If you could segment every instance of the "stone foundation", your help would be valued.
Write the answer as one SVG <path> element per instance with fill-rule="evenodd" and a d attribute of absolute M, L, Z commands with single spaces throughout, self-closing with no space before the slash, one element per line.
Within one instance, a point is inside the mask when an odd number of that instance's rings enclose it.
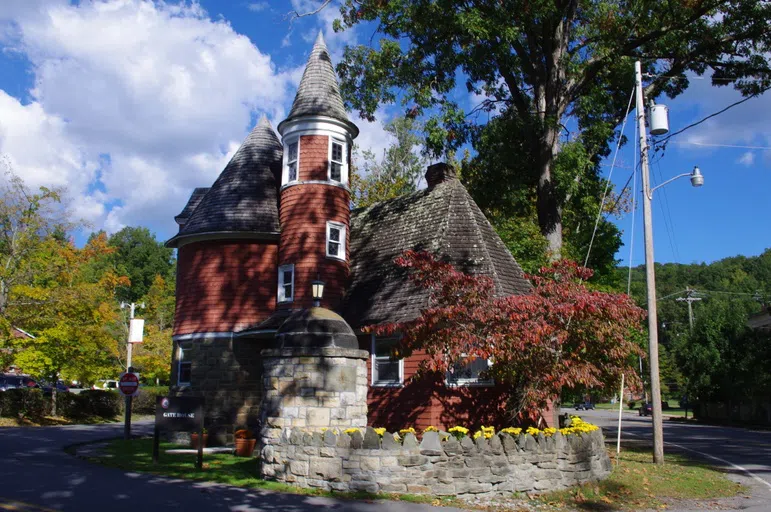
<path fill-rule="evenodd" d="M 264 349 L 261 353 L 264 371 L 263 378 L 264 393 L 261 417 L 261 447 L 279 442 L 283 430 L 292 427 L 311 428 L 317 430 L 323 427 L 340 428 L 365 427 L 367 423 L 367 374 L 366 361 L 369 354 L 363 350 L 334 347 L 317 348 Z"/>
<path fill-rule="evenodd" d="M 394 442 L 392 434 L 386 433 L 382 440 L 372 428 L 367 428 L 364 434 L 336 434 L 331 431 L 309 433 L 297 429 L 285 429 L 276 443 L 263 447 L 261 476 L 300 487 L 330 490 L 465 496 L 474 495 L 509 495 L 514 492 L 546 492 L 604 478 L 611 472 L 611 464 L 605 449 L 601 431 L 563 436 L 560 432 L 550 437 L 523 435 L 516 436 L 500 433 L 487 440 L 481 437 L 475 441 L 467 437 L 459 442 L 452 437 L 442 442 L 437 432 L 425 433 L 419 445 L 414 434 L 406 434 L 403 443 Z"/>
<path fill-rule="evenodd" d="M 221 444 L 232 443 L 233 428 L 246 427 L 256 431 L 259 424 L 260 407 L 262 399 L 262 362 L 259 355 L 259 347 L 260 341 L 235 338 L 206 338 L 192 340 L 190 352 L 192 365 L 190 386 L 171 386 L 170 393 L 175 396 L 205 396 L 205 425 L 210 434 L 210 444 Z M 172 382 L 177 382 L 176 342 L 172 367 Z"/>

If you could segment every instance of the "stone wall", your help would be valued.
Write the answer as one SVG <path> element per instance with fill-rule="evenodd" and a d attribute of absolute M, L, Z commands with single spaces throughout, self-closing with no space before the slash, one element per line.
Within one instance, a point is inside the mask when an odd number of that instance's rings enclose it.
<path fill-rule="evenodd" d="M 513 436 L 501 432 L 488 440 L 481 437 L 475 441 L 467 437 L 460 442 L 451 437 L 442 442 L 440 433 L 433 432 L 425 433 L 420 444 L 413 434 L 407 434 L 402 443 L 395 442 L 392 435 L 387 433 L 381 438 L 370 426 L 362 437 L 361 432 L 336 434 L 331 431 L 308 433 L 297 428 L 285 430 L 277 443 L 262 447 L 261 477 L 292 484 L 301 487 L 329 490 L 466 496 L 473 495 L 508 495 L 514 492 L 545 492 L 603 478 L 611 472 L 611 464 L 606 452 L 601 431 L 563 436 L 559 432 L 550 437 L 525 435 Z"/>
<path fill-rule="evenodd" d="M 283 429 L 295 427 L 319 429 L 323 427 L 343 428 L 356 427 L 365 427 L 367 423 L 367 374 L 366 361 L 369 353 L 361 350 L 329 347 L 320 348 L 265 349 L 261 353 L 263 368 L 263 384 L 264 394 L 261 415 L 261 446 L 279 443 Z"/>

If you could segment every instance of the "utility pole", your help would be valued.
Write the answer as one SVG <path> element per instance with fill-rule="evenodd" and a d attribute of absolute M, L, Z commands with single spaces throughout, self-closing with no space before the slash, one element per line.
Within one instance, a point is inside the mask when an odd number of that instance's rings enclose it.
<path fill-rule="evenodd" d="M 124 440 L 130 440 L 132 407 L 133 397 L 131 396 L 125 396 L 124 427 Z M 129 333 L 127 336 L 127 350 L 126 371 L 129 373 L 133 373 L 133 368 L 131 364 L 132 354 L 132 346 L 133 344 L 130 339 L 130 335 L 131 329 L 129 328 Z M 131 325 L 131 320 L 133 320 L 135 316 L 135 310 L 137 306 L 145 309 L 145 304 L 127 303 L 121 302 L 121 309 L 128 307 L 130 312 L 129 319 L 129 326 Z"/>
<path fill-rule="evenodd" d="M 664 464 L 662 409 L 660 389 L 659 371 L 657 309 L 653 243 L 652 214 L 652 192 L 649 172 L 647 135 L 645 119 L 645 109 L 643 93 L 641 64 L 638 60 L 635 64 L 636 108 L 640 140 L 643 199 L 645 258 L 647 293 L 649 340 L 649 359 L 652 402 L 653 446 L 653 463 Z"/>
<path fill-rule="evenodd" d="M 677 298 L 676 301 L 687 302 L 688 310 L 690 331 L 693 331 L 694 325 L 694 319 L 692 303 L 695 302 L 700 301 L 703 299 L 694 296 L 695 290 L 691 289 L 690 287 L 686 287 L 686 296 L 684 297 Z"/>

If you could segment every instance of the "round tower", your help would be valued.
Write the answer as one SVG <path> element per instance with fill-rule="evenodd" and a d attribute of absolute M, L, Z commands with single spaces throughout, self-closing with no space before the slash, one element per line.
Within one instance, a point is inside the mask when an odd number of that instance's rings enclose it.
<path fill-rule="evenodd" d="M 348 118 L 341 98 L 337 80 L 328 51 L 320 32 L 309 58 L 289 116 L 277 126 L 282 137 L 283 155 L 279 203 L 280 230 L 277 307 L 290 309 L 309 308 L 312 304 L 311 283 L 318 278 L 326 283 L 322 306 L 337 310 L 344 295 L 349 269 L 350 207 L 349 173 L 351 148 L 359 130 Z"/>

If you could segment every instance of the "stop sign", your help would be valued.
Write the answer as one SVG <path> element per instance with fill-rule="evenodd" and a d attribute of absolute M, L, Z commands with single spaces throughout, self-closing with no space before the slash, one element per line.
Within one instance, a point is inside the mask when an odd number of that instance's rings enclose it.
<path fill-rule="evenodd" d="M 139 378 L 137 373 L 123 373 L 120 377 L 118 385 L 120 392 L 126 396 L 133 396 L 137 394 L 139 390 Z"/>

